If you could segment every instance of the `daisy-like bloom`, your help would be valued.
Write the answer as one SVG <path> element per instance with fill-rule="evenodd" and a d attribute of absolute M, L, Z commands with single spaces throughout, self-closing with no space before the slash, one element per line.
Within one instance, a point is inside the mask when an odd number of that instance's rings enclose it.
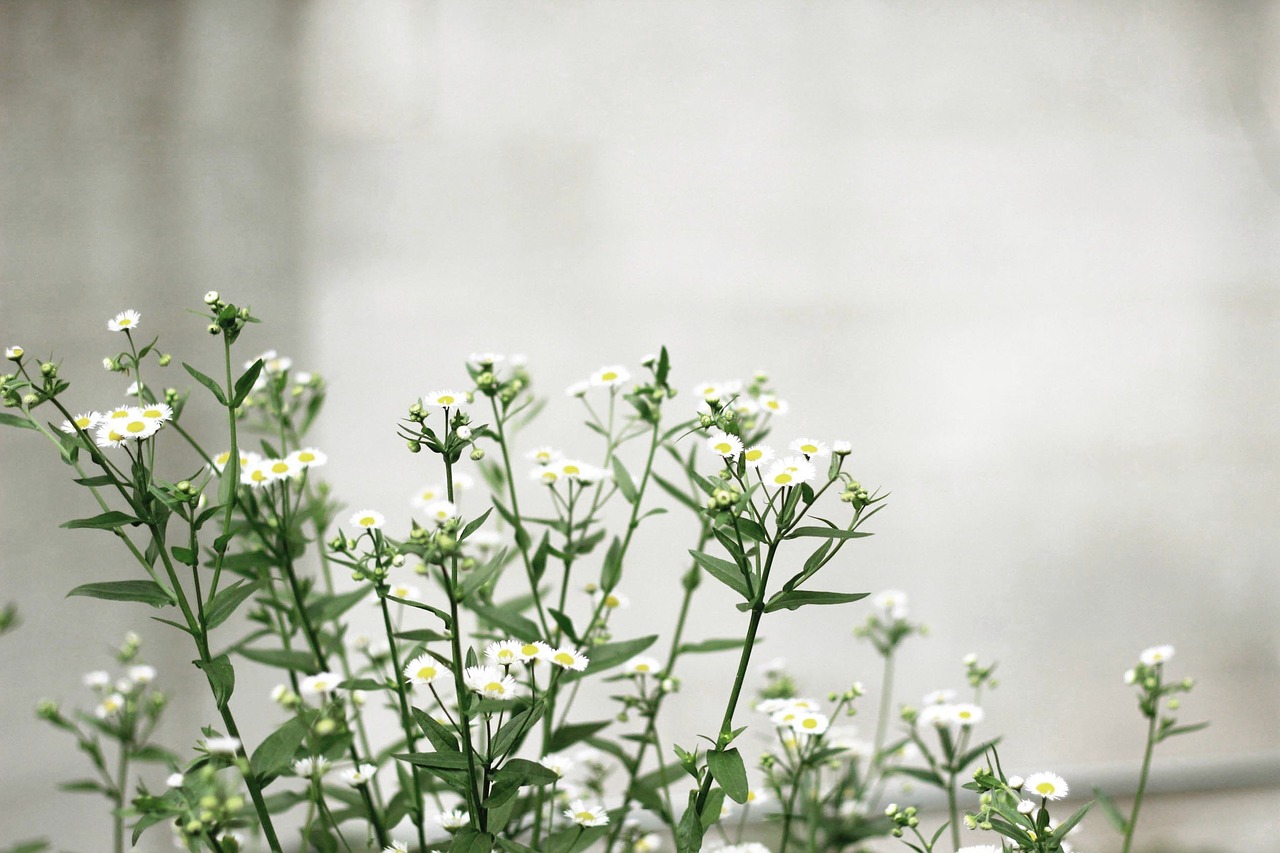
<path fill-rule="evenodd" d="M 443 526 L 444 524 L 458 515 L 458 510 L 456 505 L 446 500 L 439 500 L 430 504 L 423 510 L 425 515 L 439 526 Z"/>
<path fill-rule="evenodd" d="M 124 392 L 126 396 L 140 396 L 140 387 L 138 382 L 136 381 L 130 383 Z"/>
<path fill-rule="evenodd" d="M 1025 785 L 1025 780 L 1020 776 L 1015 775 L 1008 777 L 1007 782 L 1009 787 L 1015 790 L 1019 790 Z"/>
<path fill-rule="evenodd" d="M 743 449 L 743 445 L 741 439 L 717 429 L 712 431 L 706 441 L 706 445 L 711 452 L 726 459 L 735 459 Z"/>
<path fill-rule="evenodd" d="M 783 400 L 771 395 L 760 396 L 758 402 L 762 411 L 775 415 L 785 415 L 789 410 L 789 404 Z"/>
<path fill-rule="evenodd" d="M 168 404 L 158 402 L 146 404 L 137 408 L 142 417 L 156 421 L 162 424 L 172 419 L 173 415 L 173 410 Z"/>
<path fill-rule="evenodd" d="M 503 355 L 490 352 L 484 352 L 480 353 L 472 353 L 469 357 L 468 362 L 474 367 L 482 369 L 489 369 L 505 360 Z"/>
<path fill-rule="evenodd" d="M 322 672 L 302 679 L 299 685 L 299 691 L 303 696 L 318 697 L 325 696 L 334 690 L 343 679 L 341 675 L 331 672 Z"/>
<path fill-rule="evenodd" d="M 530 471 L 530 479 L 534 480 L 548 486 L 553 486 L 561 477 L 560 473 L 554 468 L 549 466 L 540 466 Z"/>
<path fill-rule="evenodd" d="M 294 478 L 300 475 L 303 469 L 301 465 L 295 463 L 289 458 L 277 459 L 267 460 L 265 464 L 267 472 L 273 480 L 285 480 Z"/>
<path fill-rule="evenodd" d="M 633 842 L 631 847 L 632 853 L 655 853 L 662 848 L 661 836 L 653 833 L 649 833 L 638 838 Z"/>
<path fill-rule="evenodd" d="M 983 721 L 984 715 L 982 708 L 976 705 L 967 703 L 950 705 L 953 723 L 962 726 L 972 726 Z"/>
<path fill-rule="evenodd" d="M 6 347 L 5 352 L 5 358 L 12 361 L 21 361 L 25 351 L 22 346 L 12 346 Z"/>
<path fill-rule="evenodd" d="M 938 689 L 926 694 L 922 700 L 922 704 L 926 706 L 933 705 L 948 704 L 954 701 L 956 697 L 956 691 L 952 689 Z"/>
<path fill-rule="evenodd" d="M 1033 801 L 1024 799 L 1019 802 L 1016 808 L 1019 813 L 1026 815 L 1030 814 L 1035 810 L 1036 805 Z"/>
<path fill-rule="evenodd" d="M 445 408 L 457 407 L 465 405 L 469 402 L 467 393 L 448 389 L 443 390 L 434 390 L 423 398 L 422 402 L 424 406 L 433 406 Z"/>
<path fill-rule="evenodd" d="M 570 803 L 568 808 L 562 813 L 580 827 L 589 827 L 606 825 L 608 821 L 607 813 L 603 806 L 589 806 L 580 798 Z"/>
<path fill-rule="evenodd" d="M 294 761 L 292 765 L 293 772 L 299 777 L 317 779 L 327 774 L 331 768 L 330 762 L 323 757 L 317 757 L 307 756 Z"/>
<path fill-rule="evenodd" d="M 804 709 L 799 708 L 792 705 L 788 705 L 781 708 L 772 714 L 770 718 L 771 722 L 776 726 L 783 727 L 791 727 L 794 722 L 808 712 Z"/>
<path fill-rule="evenodd" d="M 772 448 L 764 445 L 755 445 L 745 450 L 744 457 L 747 469 L 757 469 L 770 462 L 774 457 L 774 452 Z"/>
<path fill-rule="evenodd" d="M 340 775 L 341 780 L 346 784 L 352 787 L 357 787 L 370 781 L 376 773 L 378 769 L 375 765 L 369 764 L 360 764 L 353 767 L 343 770 Z"/>
<path fill-rule="evenodd" d="M 82 683 L 87 687 L 94 689 L 101 689 L 111 685 L 111 676 L 106 671 L 96 670 L 85 674 L 82 678 Z"/>
<path fill-rule="evenodd" d="M 448 670 L 433 658 L 428 655 L 422 655 L 409 662 L 405 667 L 403 672 L 406 680 L 414 684 L 427 685 L 447 675 Z"/>
<path fill-rule="evenodd" d="M 530 460 L 540 465 L 546 465 L 556 461 L 562 458 L 563 454 L 559 451 L 549 446 L 542 446 L 526 453 L 525 457 Z"/>
<path fill-rule="evenodd" d="M 112 693 L 103 698 L 101 702 L 95 710 L 95 715 L 100 719 L 104 719 L 118 715 L 125 708 L 125 698 L 119 693 Z"/>
<path fill-rule="evenodd" d="M 437 501 L 446 499 L 447 493 L 446 486 L 442 483 L 432 483 L 421 488 L 411 499 L 412 506 L 417 509 L 424 509 L 428 506 Z"/>
<path fill-rule="evenodd" d="M 407 584 L 394 584 L 389 587 L 388 592 L 389 596 L 410 601 L 417 601 L 421 600 L 421 590 L 414 586 Z M 377 607 L 381 607 L 380 603 L 376 598 L 371 603 Z"/>
<path fill-rule="evenodd" d="M 824 734 L 829 726 L 829 718 L 825 714 L 814 712 L 805 712 L 791 722 L 791 728 L 798 733 L 813 736 Z"/>
<path fill-rule="evenodd" d="M 543 766 L 555 773 L 558 777 L 562 778 L 573 769 L 575 762 L 570 758 L 559 753 L 555 753 L 542 757 L 539 761 Z"/>
<path fill-rule="evenodd" d="M 930 705 L 921 709 L 917 716 L 917 721 L 922 725 L 931 725 L 937 728 L 946 728 L 955 720 L 952 713 L 952 706 L 945 704 L 940 705 Z"/>
<path fill-rule="evenodd" d="M 852 446 L 851 442 L 844 440 L 833 441 L 832 448 L 832 452 L 840 456 L 846 456 L 852 453 Z"/>
<path fill-rule="evenodd" d="M 908 617 L 908 597 L 904 591 L 893 589 L 880 592 L 872 598 L 872 604 L 879 616 L 888 621 L 899 621 Z"/>
<path fill-rule="evenodd" d="M 588 658 L 574 647 L 570 646 L 564 646 L 555 650 L 549 658 L 550 662 L 567 670 L 581 671 L 585 670 L 589 662 Z"/>
<path fill-rule="evenodd" d="M 553 466 L 549 466 L 547 470 L 555 470 L 561 477 L 565 477 L 573 479 L 581 479 L 591 466 L 587 463 L 578 460 L 568 459 L 561 459 Z"/>
<path fill-rule="evenodd" d="M 541 641 L 532 641 L 534 642 L 523 643 L 520 647 L 518 653 L 521 660 L 527 662 L 542 660 L 548 660 L 555 651 L 546 643 Z"/>
<path fill-rule="evenodd" d="M 160 419 L 146 416 L 141 408 L 131 407 L 128 412 L 128 417 L 115 420 L 112 425 L 116 430 L 134 439 L 144 439 L 153 435 L 159 430 L 163 423 Z"/>
<path fill-rule="evenodd" d="M 1140 659 L 1143 664 L 1147 666 L 1155 666 L 1166 662 L 1174 657 L 1175 653 L 1175 648 L 1171 645 L 1161 645 L 1144 650 L 1140 655 Z"/>
<path fill-rule="evenodd" d="M 202 744 L 206 752 L 212 754 L 227 755 L 232 756 L 236 755 L 241 747 L 241 743 L 238 738 L 225 736 L 206 737 Z"/>
<path fill-rule="evenodd" d="M 103 416 L 100 412 L 92 411 L 91 412 L 78 414 L 73 420 L 64 420 L 60 428 L 65 433 L 75 435 L 78 430 L 87 432 L 92 429 L 102 420 Z"/>
<path fill-rule="evenodd" d="M 518 694 L 518 685 L 514 678 L 505 674 L 501 668 L 493 666 L 468 667 L 464 671 L 464 682 L 467 687 L 486 698 L 509 700 L 516 698 Z"/>
<path fill-rule="evenodd" d="M 1025 780 L 1023 790 L 1028 793 L 1038 796 L 1046 800 L 1057 800 L 1066 797 L 1069 792 L 1069 786 L 1063 778 L 1055 774 L 1047 772 L 1029 774 Z"/>
<path fill-rule="evenodd" d="M 275 460 L 255 459 L 246 466 L 242 464 L 241 471 L 241 483 L 255 489 L 261 488 L 270 484 L 276 479 L 270 470 L 270 465 Z"/>
<path fill-rule="evenodd" d="M 128 677 L 133 683 L 143 685 L 150 684 L 154 679 L 156 675 L 156 670 L 153 666 L 142 664 L 131 666 L 128 670 Z"/>
<path fill-rule="evenodd" d="M 566 396 L 579 398 L 584 397 L 591 387 L 590 381 L 582 380 L 574 383 L 566 387 L 565 392 Z"/>
<path fill-rule="evenodd" d="M 747 800 L 745 805 L 752 806 L 762 804 L 770 801 L 771 796 L 768 790 L 752 788 L 748 790 Z"/>
<path fill-rule="evenodd" d="M 589 379 L 590 384 L 594 386 L 617 387 L 628 381 L 631 377 L 629 371 L 621 365 L 612 365 L 599 368 Z"/>
<path fill-rule="evenodd" d="M 284 707 L 288 707 L 297 698 L 289 687 L 282 683 L 274 686 L 270 692 L 269 696 L 272 701 Z"/>
<path fill-rule="evenodd" d="M 225 468 L 231 457 L 229 449 L 213 457 L 212 463 L 210 467 L 217 473 L 221 474 Z M 240 458 L 240 468 L 244 469 L 261 460 L 261 457 L 256 453 L 241 451 Z"/>
<path fill-rule="evenodd" d="M 405 841 L 393 840 L 391 844 L 387 846 L 383 849 L 382 853 L 409 853 L 408 845 Z"/>
<path fill-rule="evenodd" d="M 95 442 L 98 447 L 112 449 L 121 447 L 133 437 L 118 430 L 115 421 L 103 421 L 98 425 L 95 437 Z"/>
<path fill-rule="evenodd" d="M 107 327 L 110 331 L 117 332 L 131 330 L 139 325 L 141 317 L 139 313 L 132 309 L 128 309 L 119 313 L 112 319 L 107 322 Z"/>
<path fill-rule="evenodd" d="M 353 514 L 349 519 L 349 523 L 353 526 L 365 529 L 380 529 L 385 523 L 385 517 L 380 513 L 376 511 L 368 509 L 364 509 Z"/>
<path fill-rule="evenodd" d="M 436 822 L 444 829 L 452 832 L 462 828 L 468 824 L 469 820 L 467 812 L 461 809 L 455 809 L 439 813 L 435 817 Z"/>
<path fill-rule="evenodd" d="M 816 471 L 813 465 L 801 457 L 792 456 L 773 463 L 763 477 L 764 485 L 772 487 L 785 487 L 796 486 L 814 479 Z"/>
<path fill-rule="evenodd" d="M 615 592 L 604 594 L 603 603 L 604 608 L 612 610 L 619 609 L 627 609 L 630 605 L 630 598 L 623 593 Z"/>
<path fill-rule="evenodd" d="M 328 460 L 327 455 L 318 449 L 313 447 L 308 447 L 293 452 L 286 458 L 292 463 L 305 468 L 320 466 L 326 464 Z"/>
<path fill-rule="evenodd" d="M 699 383 L 692 392 L 705 400 L 725 400 L 740 392 L 742 383 L 737 380 L 716 382 L 714 381 Z"/>
<path fill-rule="evenodd" d="M 453 484 L 455 493 L 465 491 L 469 491 L 474 488 L 475 482 L 473 477 L 465 472 L 461 471 L 455 471 L 453 475 Z"/>
<path fill-rule="evenodd" d="M 166 779 L 166 786 L 172 788 L 180 788 L 184 783 L 184 773 L 176 772 L 169 775 Z"/>
<path fill-rule="evenodd" d="M 807 458 L 829 455 L 830 452 L 826 444 L 818 440 L 811 438 L 803 437 L 793 440 L 789 445 L 789 449 L 795 452 L 803 455 Z"/>
<path fill-rule="evenodd" d="M 521 662 L 521 649 L 523 645 L 519 640 L 509 639 L 503 641 L 491 643 L 485 649 L 484 653 L 489 662 L 496 665 L 509 666 Z"/>
<path fill-rule="evenodd" d="M 263 374 L 278 375 L 290 369 L 294 363 L 290 357 L 280 356 L 276 350 L 272 349 L 264 352 L 257 357 L 244 363 L 244 369 L 249 369 L 258 360 L 263 361 Z"/>
<path fill-rule="evenodd" d="M 662 667 L 660 662 L 656 658 L 649 656 L 637 656 L 626 662 L 623 668 L 625 672 L 629 674 L 648 675 L 655 675 L 659 673 Z"/>

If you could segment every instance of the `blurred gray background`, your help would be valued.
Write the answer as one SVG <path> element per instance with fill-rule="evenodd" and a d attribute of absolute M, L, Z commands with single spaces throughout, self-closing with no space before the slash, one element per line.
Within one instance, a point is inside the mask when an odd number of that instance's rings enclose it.
<path fill-rule="evenodd" d="M 962 654 L 999 659 L 1003 685 L 986 700 L 988 733 L 1006 731 L 1005 766 L 1061 771 L 1083 796 L 1093 780 L 1123 790 L 1134 778 L 1145 729 L 1119 676 L 1147 645 L 1177 644 L 1174 672 L 1199 677 L 1182 719 L 1213 719 L 1212 729 L 1160 748 L 1158 796 L 1142 834 L 1173 849 L 1274 851 L 1280 775 L 1280 654 L 1277 505 L 1280 494 L 1280 242 L 1280 4 L 1268 2 L 520 2 L 6 2 L 0 3 L 0 341 L 61 358 L 83 409 L 118 401 L 125 384 L 98 364 L 118 346 L 104 320 L 129 306 L 178 358 L 212 368 L 219 356 L 191 309 L 213 288 L 267 320 L 244 336 L 243 357 L 273 346 L 329 379 L 332 401 L 317 434 L 340 496 L 406 523 L 409 494 L 435 474 L 394 437 L 394 421 L 417 394 L 465 380 L 461 362 L 475 349 L 525 353 L 551 409 L 523 441 L 599 453 L 561 389 L 604 363 L 630 363 L 666 343 L 681 386 L 768 370 L 793 408 L 779 433 L 852 440 L 854 473 L 894 496 L 822 586 L 850 590 L 905 589 L 933 635 L 905 647 L 901 698 L 962 683 Z M 91 533 L 56 526 L 93 508 L 33 435 L 0 431 L 0 601 L 18 601 L 26 623 L 0 641 L 0 844 L 44 834 L 67 850 L 101 851 L 108 817 L 99 801 L 53 791 L 56 781 L 85 775 L 73 744 L 33 718 L 38 698 L 88 702 L 78 679 L 133 627 L 178 699 L 163 733 L 183 749 L 214 715 L 188 665 L 190 650 L 141 607 L 61 598 L 83 580 L 129 576 L 128 561 Z M 772 618 L 760 656 L 785 655 L 810 693 L 879 681 L 874 657 L 849 634 L 867 610 L 858 605 Z M 690 525 L 673 513 L 642 527 L 624 588 L 634 604 L 616 618 L 622 636 L 669 628 Z M 669 731 L 712 731 L 730 678 L 728 657 L 689 659 Z M 242 670 L 236 702 L 251 741 L 271 728 L 270 675 Z M 733 634 L 743 625 L 728 596 L 708 589 L 693 638 Z M 1087 850 L 1119 849 L 1099 814 L 1086 827 Z M 157 831 L 143 849 L 167 848 Z"/>

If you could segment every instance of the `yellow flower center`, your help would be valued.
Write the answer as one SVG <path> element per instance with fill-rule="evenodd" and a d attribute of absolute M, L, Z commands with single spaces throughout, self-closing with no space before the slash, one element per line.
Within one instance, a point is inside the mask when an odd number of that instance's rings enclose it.
<path fill-rule="evenodd" d="M 86 417 L 75 418 L 75 425 L 81 429 L 86 429 L 90 426 L 92 422 L 90 418 Z"/>
<path fill-rule="evenodd" d="M 131 325 L 133 321 L 129 318 L 125 318 L 120 320 L 118 324 L 123 327 L 126 327 Z"/>
<path fill-rule="evenodd" d="M 618 374 L 613 371 L 607 371 L 602 374 L 601 379 L 606 382 L 610 382 L 614 381 L 618 379 Z"/>
<path fill-rule="evenodd" d="M 551 456 L 550 453 L 544 452 L 539 452 L 536 456 L 536 461 L 544 463 L 550 461 Z"/>
<path fill-rule="evenodd" d="M 558 479 L 558 475 L 552 471 L 546 471 L 541 474 L 542 480 L 549 483 L 554 483 Z"/>
<path fill-rule="evenodd" d="M 1038 784 L 1035 789 L 1037 792 L 1043 796 L 1049 796 L 1056 792 L 1056 787 L 1050 782 L 1046 781 Z"/>
<path fill-rule="evenodd" d="M 526 644 L 521 647 L 521 655 L 526 656 L 536 656 L 539 650 L 537 646 L 533 644 Z"/>
<path fill-rule="evenodd" d="M 451 395 L 441 395 L 437 400 L 437 402 L 446 406 L 451 405 L 455 402 L 455 398 Z"/>
<path fill-rule="evenodd" d="M 715 444 L 713 448 L 718 454 L 729 454 L 732 450 L 732 445 L 727 442 L 720 442 Z"/>
<path fill-rule="evenodd" d="M 151 408 L 143 411 L 143 416 L 150 418 L 158 418 L 162 416 L 161 410 L 155 408 Z"/>
<path fill-rule="evenodd" d="M 756 449 L 751 449 L 745 455 L 746 461 L 757 461 L 763 457 L 763 451 Z"/>
<path fill-rule="evenodd" d="M 278 474 L 283 474 L 289 472 L 289 467 L 287 463 L 283 461 L 276 461 L 271 468 L 272 472 Z"/>
<path fill-rule="evenodd" d="M 647 673 L 651 671 L 651 667 L 646 663 L 637 663 L 634 668 L 636 672 Z"/>
<path fill-rule="evenodd" d="M 424 666 L 417 671 L 417 677 L 424 680 L 433 679 L 437 673 L 437 668 L 429 666 Z"/>
<path fill-rule="evenodd" d="M 592 821 L 596 818 L 593 812 L 585 811 L 580 811 L 575 814 L 575 820 L 582 822 Z"/>
<path fill-rule="evenodd" d="M 376 523 L 376 519 L 372 516 L 363 516 L 359 521 L 359 525 L 366 527 L 371 527 Z"/>
<path fill-rule="evenodd" d="M 484 692 L 501 694 L 506 693 L 502 683 L 494 681 L 496 682 L 491 682 L 485 685 Z"/>
<path fill-rule="evenodd" d="M 569 464 L 564 466 L 563 470 L 566 475 L 576 475 L 581 473 L 579 466 Z"/>
<path fill-rule="evenodd" d="M 776 410 L 780 407 L 778 401 L 770 400 L 765 403 L 766 407 L 773 410 Z"/>
<path fill-rule="evenodd" d="M 126 426 L 126 431 L 132 434 L 137 434 L 146 430 L 147 425 L 144 421 L 130 421 Z"/>
<path fill-rule="evenodd" d="M 298 460 L 303 463 L 310 463 L 315 461 L 316 457 L 314 453 L 303 451 L 298 454 Z"/>
<path fill-rule="evenodd" d="M 108 438 L 110 441 L 117 442 L 124 440 L 125 436 L 121 434 L 114 431 L 108 431 Z"/>
<path fill-rule="evenodd" d="M 563 666 L 571 666 L 575 661 L 573 656 L 565 652 L 559 652 L 554 657 L 554 662 Z"/>
<path fill-rule="evenodd" d="M 120 419 L 129 417 L 129 412 L 126 410 L 116 410 L 111 413 L 110 416 L 113 419 Z"/>
<path fill-rule="evenodd" d="M 807 718 L 801 722 L 801 726 L 806 729 L 814 729 L 818 727 L 818 721 L 811 718 Z"/>
<path fill-rule="evenodd" d="M 811 454 L 816 453 L 818 449 L 815 445 L 807 443 L 801 445 L 801 450 L 806 454 Z"/>
<path fill-rule="evenodd" d="M 260 469 L 253 470 L 250 475 L 250 479 L 255 482 L 264 482 L 267 478 L 266 473 Z"/>
<path fill-rule="evenodd" d="M 791 482 L 794 479 L 790 473 L 783 472 L 775 477 L 775 483 L 781 485 L 785 485 Z"/>
<path fill-rule="evenodd" d="M 612 608 L 616 608 L 621 605 L 621 601 L 614 595 L 608 595 L 605 599 L 604 603 L 606 607 Z"/>

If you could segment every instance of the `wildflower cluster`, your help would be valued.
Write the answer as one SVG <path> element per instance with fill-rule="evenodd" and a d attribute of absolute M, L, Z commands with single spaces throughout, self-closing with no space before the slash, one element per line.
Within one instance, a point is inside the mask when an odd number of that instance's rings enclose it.
<path fill-rule="evenodd" d="M 1088 812 L 1093 803 L 1080 807 L 1065 820 L 1057 820 L 1051 815 L 1049 804 L 1068 797 L 1069 786 L 1063 778 L 1051 772 L 1036 772 L 1025 776 L 1005 776 L 997 758 L 994 771 L 991 767 L 980 767 L 973 775 L 973 780 L 963 787 L 980 795 L 978 811 L 964 815 L 964 823 L 967 828 L 995 832 L 1015 845 L 1013 849 L 1027 853 L 1073 853 L 1073 848 L 1067 838 Z M 973 851 L 982 850 L 981 846 L 962 848 Z M 992 849 L 1002 850 L 1002 844 Z"/>

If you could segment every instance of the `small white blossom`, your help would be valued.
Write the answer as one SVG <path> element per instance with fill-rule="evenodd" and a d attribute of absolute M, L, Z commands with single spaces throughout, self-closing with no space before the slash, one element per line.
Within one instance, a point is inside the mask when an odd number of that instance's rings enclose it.
<path fill-rule="evenodd" d="M 345 769 L 340 773 L 341 780 L 346 784 L 352 787 L 357 787 L 370 781 L 377 772 L 378 768 L 374 765 L 370 764 L 359 764 L 357 766 Z"/>
<path fill-rule="evenodd" d="M 796 439 L 790 443 L 789 449 L 808 458 L 829 455 L 830 451 L 824 443 L 812 438 L 803 437 Z"/>
<path fill-rule="evenodd" d="M 608 816 L 603 806 L 588 806 L 582 799 L 572 801 L 563 814 L 576 824 L 583 827 L 601 826 L 608 824 Z"/>
<path fill-rule="evenodd" d="M 341 675 L 331 672 L 322 672 L 302 679 L 299 685 L 299 691 L 303 696 L 322 697 L 333 691 L 343 679 Z"/>
<path fill-rule="evenodd" d="M 238 738 L 226 736 L 215 736 L 206 738 L 203 742 L 203 746 L 207 753 L 233 756 L 237 754 L 241 746 L 241 742 Z"/>
<path fill-rule="evenodd" d="M 726 459 L 733 460 L 743 449 L 742 441 L 736 436 L 728 434 L 721 430 L 712 430 L 706 441 L 706 445 L 711 452 Z"/>
<path fill-rule="evenodd" d="M 385 518 L 381 513 L 366 508 L 355 513 L 350 517 L 349 522 L 351 525 L 365 529 L 380 529 L 385 523 Z"/>
<path fill-rule="evenodd" d="M 590 384 L 595 386 L 616 387 L 628 381 L 631 377 L 629 371 L 621 365 L 611 365 L 598 369 L 590 378 Z"/>
<path fill-rule="evenodd" d="M 1174 657 L 1175 653 L 1175 648 L 1171 645 L 1162 645 L 1146 649 L 1141 653 L 1140 658 L 1141 662 L 1147 666 L 1155 666 L 1166 662 Z"/>
<path fill-rule="evenodd" d="M 446 408 L 465 406 L 469 401 L 467 393 L 448 389 L 443 390 L 435 390 L 424 396 L 422 401 L 423 405 Z"/>
<path fill-rule="evenodd" d="M 112 319 L 107 322 L 107 327 L 110 331 L 117 332 L 130 330 L 137 327 L 140 323 L 141 315 L 136 311 L 132 309 L 128 309 L 119 313 Z"/>
<path fill-rule="evenodd" d="M 1069 792 L 1069 786 L 1063 778 L 1055 774 L 1047 772 L 1028 774 L 1024 786 L 1025 792 L 1039 796 L 1047 800 L 1057 800 L 1066 797 Z"/>

